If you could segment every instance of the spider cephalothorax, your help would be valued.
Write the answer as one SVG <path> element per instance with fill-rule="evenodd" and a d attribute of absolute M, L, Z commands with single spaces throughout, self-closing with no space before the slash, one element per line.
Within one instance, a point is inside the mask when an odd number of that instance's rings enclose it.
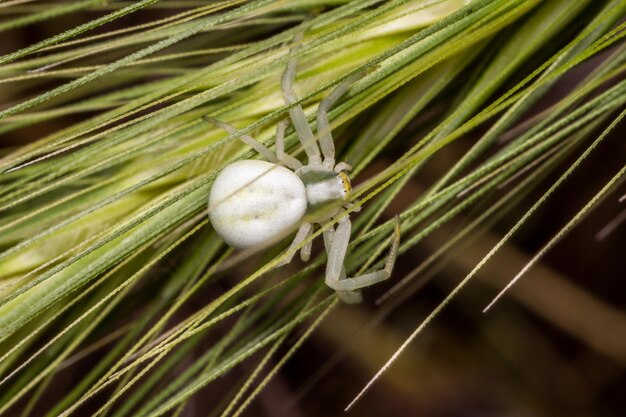
<path fill-rule="evenodd" d="M 351 187 L 347 175 L 343 172 L 338 173 L 321 167 L 312 167 L 309 169 L 302 169 L 297 172 L 305 186 L 307 199 L 307 207 L 305 219 L 310 222 L 319 223 L 327 220 L 333 216 L 349 199 Z"/>

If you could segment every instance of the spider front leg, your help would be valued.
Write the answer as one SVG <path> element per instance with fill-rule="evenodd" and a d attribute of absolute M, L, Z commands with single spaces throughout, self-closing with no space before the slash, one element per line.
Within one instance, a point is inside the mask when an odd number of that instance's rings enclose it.
<path fill-rule="evenodd" d="M 336 293 L 343 302 L 347 304 L 354 304 L 362 302 L 362 296 L 361 291 L 337 291 Z M 323 232 L 324 243 L 327 253 L 330 254 L 333 240 L 334 229 L 330 229 Z M 346 277 L 345 269 L 342 264 L 340 274 L 338 279 L 343 281 Z M 328 278 L 327 277 L 326 282 L 329 286 L 328 282 Z"/>
<path fill-rule="evenodd" d="M 352 84 L 364 75 L 364 73 L 359 73 L 348 78 L 342 82 L 326 97 L 321 101 L 318 107 L 316 119 L 318 136 L 321 150 L 324 157 L 323 165 L 330 169 L 334 167 L 336 172 L 335 161 L 335 147 L 328 118 L 328 113 L 331 107 L 338 101 L 341 96 L 347 92 Z M 344 170 L 343 166 L 350 167 L 347 163 L 339 163 L 343 167 L 339 170 Z"/>
<path fill-rule="evenodd" d="M 321 165 L 321 160 L 320 152 L 314 136 L 305 114 L 300 104 L 296 104 L 290 108 L 289 113 L 298 137 L 308 158 L 308 165 Z M 289 53 L 290 57 L 285 70 L 283 73 L 281 83 L 282 94 L 286 104 L 291 105 L 297 102 L 298 98 L 293 87 L 295 80 L 297 65 L 295 54 L 299 48 L 299 43 L 302 39 L 302 33 L 300 32 L 294 36 L 293 45 Z"/>
<path fill-rule="evenodd" d="M 337 292 L 356 291 L 364 287 L 380 282 L 389 278 L 393 269 L 397 255 L 400 241 L 400 227 L 399 218 L 396 217 L 394 232 L 391 242 L 391 248 L 384 267 L 380 270 L 354 277 L 342 279 L 342 275 L 343 265 L 350 237 L 351 225 L 350 219 L 346 216 L 339 221 L 336 229 L 332 235 L 332 240 L 328 254 L 328 260 L 326 274 L 326 284 Z"/>

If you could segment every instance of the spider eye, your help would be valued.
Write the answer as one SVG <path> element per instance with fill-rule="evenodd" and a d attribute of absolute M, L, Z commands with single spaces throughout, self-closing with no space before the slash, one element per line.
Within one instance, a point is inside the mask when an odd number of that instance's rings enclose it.
<path fill-rule="evenodd" d="M 344 189 L 344 193 L 346 197 L 347 198 L 350 194 L 352 189 L 351 185 L 350 180 L 346 173 L 342 172 L 341 171 L 338 175 L 340 178 Z"/>

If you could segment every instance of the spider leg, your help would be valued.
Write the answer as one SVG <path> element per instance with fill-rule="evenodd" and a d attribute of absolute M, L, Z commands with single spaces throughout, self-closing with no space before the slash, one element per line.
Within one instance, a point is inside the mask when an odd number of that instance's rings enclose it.
<path fill-rule="evenodd" d="M 303 262 L 307 262 L 310 258 L 312 246 L 312 240 L 310 240 L 301 248 L 300 255 L 301 259 Z M 309 238 L 313 231 L 313 228 L 311 227 L 308 232 L 305 238 Z"/>
<path fill-rule="evenodd" d="M 317 145 L 312 131 L 301 105 L 297 104 L 290 108 L 289 113 L 296 132 L 307 155 L 309 165 L 317 165 L 321 164 L 321 160 L 320 151 Z M 282 94 L 286 104 L 291 105 L 297 102 L 298 98 L 293 88 L 294 81 L 295 81 L 297 62 L 296 63 L 295 53 L 299 48 L 298 44 L 302 39 L 302 33 L 300 32 L 294 36 L 293 45 L 289 53 L 290 55 L 285 71 L 283 73 L 281 83 Z"/>
<path fill-rule="evenodd" d="M 338 291 L 336 292 L 339 298 L 344 302 L 348 304 L 354 304 L 358 303 L 362 301 L 362 296 L 360 291 L 356 290 L 357 291 Z M 330 256 L 332 244 L 334 237 L 335 232 L 332 228 L 323 232 L 324 243 L 330 260 Z M 342 280 L 346 278 L 345 268 L 341 264 L 340 272 L 337 281 Z M 330 286 L 328 282 L 328 264 L 327 266 L 327 274 L 326 283 Z"/>
<path fill-rule="evenodd" d="M 288 121 L 286 120 L 280 120 L 277 125 L 275 142 L 276 146 L 276 155 L 279 161 L 283 163 L 286 166 L 295 171 L 302 167 L 302 163 L 298 160 L 289 155 L 284 153 L 284 136 Z"/>
<path fill-rule="evenodd" d="M 364 75 L 364 73 L 359 73 L 348 78 L 342 82 L 327 96 L 320 102 L 317 111 L 317 132 L 319 137 L 320 147 L 324 158 L 323 165 L 333 170 L 335 163 L 335 147 L 328 119 L 328 113 L 331 107 L 338 101 L 341 96 L 347 92 L 352 84 Z"/>
<path fill-rule="evenodd" d="M 352 212 L 360 212 L 362 207 L 358 205 L 351 202 L 347 202 L 349 203 L 345 203 L 342 207 L 343 207 L 346 209 L 351 209 Z"/>
<path fill-rule="evenodd" d="M 242 141 L 254 149 L 261 154 L 270 162 L 274 163 L 278 163 L 279 159 L 265 146 L 252 137 L 245 134 L 237 137 Z M 224 130 L 230 134 L 234 134 L 238 132 L 237 128 L 229 124 L 208 116 L 203 116 L 203 119 L 212 124 Z"/>
<path fill-rule="evenodd" d="M 352 166 L 346 162 L 341 162 L 337 164 L 336 164 L 332 171 L 334 171 L 338 173 L 343 171 L 347 171 L 348 172 L 352 171 Z"/>
<path fill-rule="evenodd" d="M 310 235 L 312 228 L 312 223 L 304 222 L 300 227 L 295 237 L 287 251 L 288 252 L 288 256 L 277 264 L 274 268 L 277 268 L 286 264 L 290 263 L 293 258 L 295 254 L 295 249 Z"/>
<path fill-rule="evenodd" d="M 380 270 L 354 277 L 341 279 L 344 261 L 350 236 L 351 226 L 351 222 L 347 216 L 340 220 L 334 233 L 328 254 L 328 258 L 326 282 L 329 287 L 339 292 L 346 291 L 355 291 L 367 286 L 380 282 L 389 278 L 393 269 L 397 255 L 400 241 L 400 229 L 399 218 L 396 217 L 395 229 L 391 242 L 391 248 L 384 267 Z"/>

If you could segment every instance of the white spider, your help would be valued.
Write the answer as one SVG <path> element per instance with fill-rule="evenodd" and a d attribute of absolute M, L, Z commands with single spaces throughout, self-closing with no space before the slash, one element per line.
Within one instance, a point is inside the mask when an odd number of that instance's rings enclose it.
<path fill-rule="evenodd" d="M 295 249 L 311 235 L 314 223 L 322 224 L 332 220 L 337 220 L 337 226 L 323 232 L 324 243 L 328 256 L 326 271 L 326 284 L 333 289 L 344 302 L 356 303 L 362 300 L 360 289 L 389 278 L 397 255 L 400 237 L 399 224 L 397 217 L 389 255 L 383 269 L 347 279 L 343 265 L 350 238 L 351 222 L 344 210 L 350 207 L 351 184 L 346 172 L 352 168 L 346 163 L 335 164 L 335 150 L 328 120 L 328 110 L 349 88 L 354 79 L 348 79 L 342 83 L 319 104 L 317 112 L 317 128 L 320 149 L 300 104 L 291 106 L 289 115 L 308 159 L 308 164 L 303 166 L 302 162 L 284 153 L 284 136 L 288 120 L 278 122 L 276 134 L 276 156 L 265 146 L 248 135 L 241 135 L 240 139 L 263 155 L 269 162 L 254 160 L 237 161 L 223 169 L 215 179 L 210 192 L 208 210 L 211 223 L 218 234 L 232 247 L 243 249 L 272 243 L 285 237 L 299 225 L 299 229 L 288 251 L 289 256 L 276 266 L 289 263 L 295 253 Z M 287 104 L 291 105 L 299 101 L 293 89 L 296 71 L 296 61 L 294 55 L 294 46 L 282 79 L 282 94 Z M 232 134 L 238 132 L 233 126 L 208 117 L 208 121 Z M 310 258 L 311 246 L 310 240 L 301 249 L 301 259 L 306 262 Z M 300 42 L 302 34 L 297 34 L 294 39 L 295 46 Z"/>

